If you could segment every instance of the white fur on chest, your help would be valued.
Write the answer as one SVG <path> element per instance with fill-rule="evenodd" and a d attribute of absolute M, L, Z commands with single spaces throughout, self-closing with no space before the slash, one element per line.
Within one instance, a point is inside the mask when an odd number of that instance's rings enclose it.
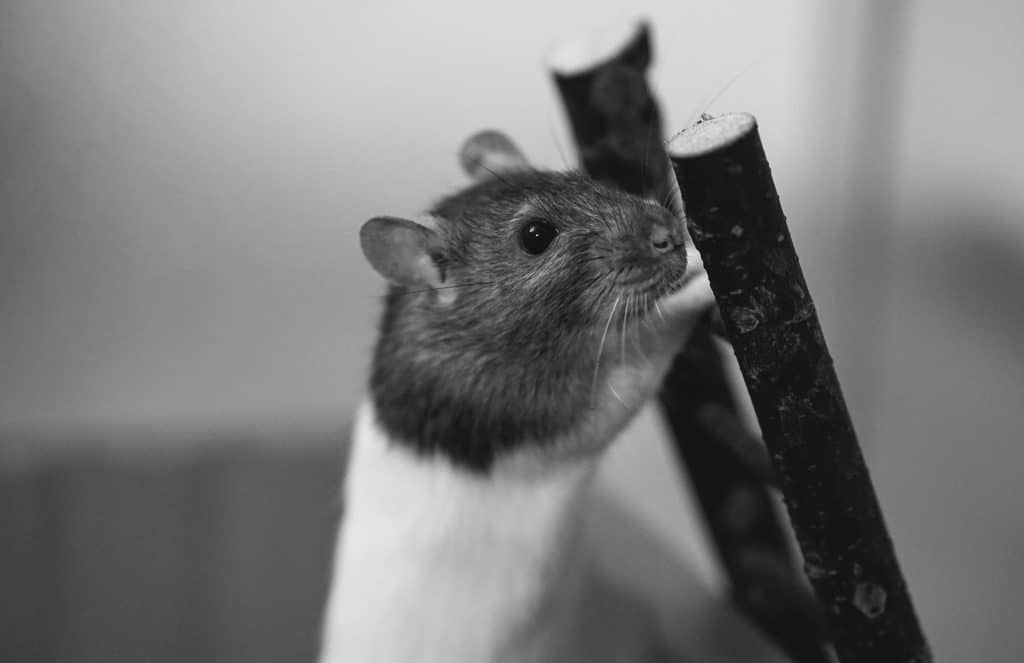
<path fill-rule="evenodd" d="M 510 473 L 481 477 L 456 468 L 440 457 L 423 458 L 389 441 L 377 425 L 372 406 L 366 403 L 358 413 L 345 492 L 345 510 L 334 562 L 334 575 L 324 633 L 323 661 L 445 661 L 453 663 L 532 659 L 555 645 L 550 639 L 563 627 L 583 564 L 575 545 L 579 505 L 593 471 L 593 462 L 580 460 L 543 473 Z"/>

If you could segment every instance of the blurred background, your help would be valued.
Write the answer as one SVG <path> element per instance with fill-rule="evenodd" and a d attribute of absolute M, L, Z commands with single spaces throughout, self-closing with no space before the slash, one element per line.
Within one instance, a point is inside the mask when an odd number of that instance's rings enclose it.
<path fill-rule="evenodd" d="M 764 146 L 908 582 L 937 660 L 1019 661 L 1018 620 L 1024 612 L 1024 495 L 1017 482 L 1023 464 L 1024 359 L 1019 330 L 1024 324 L 1024 164 L 1016 125 L 1024 114 L 1019 35 L 1024 6 L 1016 2 L 633 2 L 602 8 L 576 1 L 327 3 L 320 0 L 244 0 L 157 2 L 0 0 L 0 634 L 3 661 L 312 660 L 324 592 L 347 422 L 361 394 L 383 285 L 361 258 L 355 232 L 370 215 L 411 215 L 465 183 L 453 155 L 461 140 L 480 127 L 498 127 L 514 137 L 538 165 L 562 169 L 576 160 L 543 58 L 559 40 L 639 15 L 651 19 L 657 52 L 654 78 L 670 134 L 705 112 L 749 111 L 759 118 Z M 603 479 L 637 517 L 709 578 L 715 574 L 691 523 L 655 417 L 647 412 L 612 454 Z"/>

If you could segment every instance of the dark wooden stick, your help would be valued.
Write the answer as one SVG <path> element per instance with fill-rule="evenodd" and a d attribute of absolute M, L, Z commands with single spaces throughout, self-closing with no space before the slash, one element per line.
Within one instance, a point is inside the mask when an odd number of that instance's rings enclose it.
<path fill-rule="evenodd" d="M 874 492 L 795 251 L 753 117 L 742 113 L 704 120 L 676 136 L 668 147 L 685 202 L 691 234 L 703 257 L 718 304 L 754 406 L 804 559 L 806 573 L 824 606 L 837 652 L 842 663 L 931 661 L 930 656 Z"/>
<path fill-rule="evenodd" d="M 796 560 L 766 484 L 771 481 L 770 462 L 761 442 L 747 432 L 737 414 L 720 355 L 709 334 L 710 325 L 705 325 L 676 359 L 659 395 L 678 459 L 690 476 L 697 499 L 739 607 L 770 637 L 799 663 L 818 663 L 827 659 L 821 640 L 821 618 L 814 598 L 798 576 Z M 555 81 L 568 113 L 584 168 L 594 178 L 659 201 L 682 213 L 664 145 L 659 108 L 646 80 L 646 71 L 652 59 L 648 26 L 641 23 L 600 43 L 596 53 L 585 45 L 569 45 L 557 53 L 553 65 Z"/>
<path fill-rule="evenodd" d="M 644 76 L 652 60 L 650 31 L 646 23 L 637 23 L 624 32 L 606 35 L 595 48 L 590 41 L 564 45 L 553 57 L 552 68 L 555 82 L 564 103 L 584 170 L 595 179 L 611 183 L 628 192 L 649 197 L 664 203 L 670 200 L 670 187 L 674 187 L 662 137 L 660 110 Z"/>
<path fill-rule="evenodd" d="M 829 661 L 822 642 L 825 638 L 824 617 L 797 571 L 797 562 L 767 486 L 772 477 L 770 462 L 759 440 L 749 433 L 739 420 L 721 357 L 709 333 L 695 334 L 673 364 L 659 393 L 662 412 L 671 433 L 676 451 L 689 476 L 717 552 L 730 582 L 733 599 L 742 610 L 794 660 L 801 663 Z M 748 455 L 753 448 L 761 453 L 753 458 L 737 458 L 738 453 Z M 745 436 L 747 440 L 737 441 L 736 436 Z"/>

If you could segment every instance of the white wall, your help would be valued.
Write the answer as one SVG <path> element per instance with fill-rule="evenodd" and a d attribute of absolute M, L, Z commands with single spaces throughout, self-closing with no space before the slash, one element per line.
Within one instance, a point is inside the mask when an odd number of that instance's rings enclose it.
<path fill-rule="evenodd" d="M 537 162 L 558 169 L 574 157 L 542 58 L 558 39 L 618 20 L 616 13 L 564 2 L 449 3 L 443 12 L 430 3 L 221 2 L 135 3 L 88 0 L 53 5 L 16 0 L 0 9 L 0 84 L 3 88 L 3 224 L 0 349 L 0 422 L 15 427 L 190 421 L 232 422 L 241 418 L 335 417 L 358 397 L 382 285 L 365 265 L 354 241 L 357 226 L 371 215 L 412 213 L 464 182 L 452 156 L 461 139 L 482 126 L 499 126 L 518 139 Z M 719 94 L 711 109 L 747 109 L 758 114 L 790 207 L 798 210 L 807 196 L 800 176 L 815 171 L 797 127 L 820 103 L 806 76 L 819 13 L 810 2 L 687 5 L 667 2 L 639 5 L 632 14 L 653 18 L 659 61 L 657 77 L 670 128 L 681 128 Z"/>

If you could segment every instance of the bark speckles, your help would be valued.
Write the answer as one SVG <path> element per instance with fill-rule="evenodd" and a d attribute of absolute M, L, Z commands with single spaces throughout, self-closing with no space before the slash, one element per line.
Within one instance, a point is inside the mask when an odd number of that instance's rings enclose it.
<path fill-rule="evenodd" d="M 746 383 L 804 559 L 804 570 L 829 615 L 829 629 L 842 663 L 877 661 L 930 661 L 930 656 L 896 559 L 799 263 L 789 234 L 756 127 L 750 116 L 730 115 L 706 120 L 693 128 L 694 135 L 680 134 L 669 147 L 696 245 L 700 251 Z"/>
<path fill-rule="evenodd" d="M 880 586 L 870 582 L 861 582 L 856 585 L 853 600 L 854 606 L 862 613 L 870 619 L 875 619 L 884 613 L 886 604 L 887 594 L 884 589 Z"/>

